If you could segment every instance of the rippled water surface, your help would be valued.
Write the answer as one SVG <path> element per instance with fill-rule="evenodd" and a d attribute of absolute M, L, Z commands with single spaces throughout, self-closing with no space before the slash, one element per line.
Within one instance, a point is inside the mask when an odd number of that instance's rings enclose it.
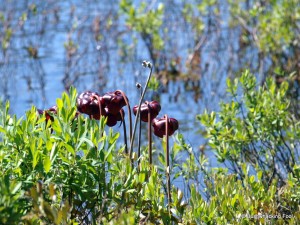
<path fill-rule="evenodd" d="M 55 104 L 56 99 L 73 84 L 79 92 L 86 90 L 96 91 L 101 94 L 121 88 L 128 96 L 132 105 L 137 104 L 139 94 L 135 86 L 136 82 L 145 83 L 148 71 L 140 65 L 143 60 L 149 60 L 155 64 L 155 76 L 159 84 L 158 90 L 148 92 L 146 99 L 154 98 L 160 101 L 162 108 L 161 116 L 166 113 L 180 121 L 180 131 L 196 150 L 206 142 L 197 132 L 200 128 L 200 123 L 194 118 L 205 109 L 213 110 L 218 108 L 218 102 L 225 99 L 225 81 L 227 77 L 231 77 L 246 61 L 249 66 L 256 67 L 257 56 L 255 50 L 244 49 L 245 58 L 240 57 L 239 34 L 239 29 L 229 27 L 228 21 L 229 13 L 226 3 L 216 5 L 220 13 L 216 14 L 211 8 L 207 8 L 207 15 L 201 15 L 203 29 L 199 30 L 196 25 L 183 16 L 184 5 L 190 1 L 162 1 L 165 7 L 159 34 L 163 42 L 163 49 L 153 49 L 149 43 L 149 37 L 142 34 L 128 25 L 126 21 L 128 16 L 120 11 L 119 1 L 98 0 L 78 1 L 73 0 L 58 1 L 52 0 L 38 1 L 0 0 L 0 13 L 1 17 L 0 30 L 2 45 L 0 56 L 0 94 L 3 100 L 11 100 L 11 112 L 21 116 L 33 105 L 39 108 L 48 108 Z M 152 1 L 143 11 L 156 10 L 159 6 L 160 1 Z"/>

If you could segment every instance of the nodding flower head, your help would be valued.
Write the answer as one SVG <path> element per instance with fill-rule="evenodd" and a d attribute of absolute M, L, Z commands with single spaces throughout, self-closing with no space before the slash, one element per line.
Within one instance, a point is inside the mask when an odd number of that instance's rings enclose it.
<path fill-rule="evenodd" d="M 50 114 L 56 114 L 57 112 L 57 106 L 55 105 L 51 107 L 50 108 L 45 110 L 37 109 L 37 111 L 39 115 L 45 114 L 46 120 L 46 121 L 50 120 L 53 121 L 54 119 L 52 115 Z"/>
<path fill-rule="evenodd" d="M 97 92 L 96 92 L 87 91 L 80 94 L 77 99 L 77 108 L 80 113 L 83 113 L 91 116 L 95 115 L 100 114 L 99 104 L 98 100 L 100 100 L 101 102 L 101 107 L 103 108 L 102 112 L 104 112 L 104 104 L 102 104 L 103 99 L 102 101 L 102 99 Z"/>
<path fill-rule="evenodd" d="M 45 114 L 46 121 L 50 120 L 53 121 L 54 121 L 53 114 L 57 114 L 57 106 L 55 105 L 49 108 L 44 110 L 40 109 L 37 109 L 38 114 L 41 115 Z M 80 114 L 80 112 L 78 111 L 76 111 L 74 118 L 71 120 L 74 121 Z"/>
<path fill-rule="evenodd" d="M 143 61 L 142 64 L 143 68 L 144 67 L 152 68 L 152 64 L 148 61 Z"/>
<path fill-rule="evenodd" d="M 153 101 L 149 102 L 147 101 L 141 105 L 140 113 L 141 119 L 142 121 L 147 122 L 148 122 L 148 112 L 150 112 L 150 120 L 152 121 L 159 113 L 161 109 L 161 108 L 160 104 L 156 101 Z M 133 111 L 134 115 L 136 115 L 138 110 L 138 105 L 137 105 L 133 107 Z"/>
<path fill-rule="evenodd" d="M 125 113 L 123 109 L 121 109 L 116 115 L 112 114 L 111 114 L 107 112 L 107 126 L 111 127 L 116 125 L 118 121 L 122 121 L 122 119 L 121 112 L 124 117 Z"/>
<path fill-rule="evenodd" d="M 123 92 L 116 90 L 118 91 L 113 92 L 109 92 L 105 94 L 102 98 L 105 106 L 107 109 L 107 113 L 113 114 L 114 115 L 118 114 L 122 107 L 124 107 L 126 104 L 126 102 L 122 93 Z M 128 101 L 127 97 L 125 96 L 127 101 Z"/>
<path fill-rule="evenodd" d="M 166 135 L 166 119 L 164 116 L 163 118 L 157 119 L 153 119 L 152 124 L 154 132 L 155 135 L 161 138 L 165 135 Z M 168 135 L 171 136 L 178 128 L 179 127 L 178 122 L 176 119 L 172 118 L 168 118 Z"/>
<path fill-rule="evenodd" d="M 120 110 L 116 115 L 109 113 L 107 107 L 105 107 L 105 113 L 102 115 L 107 117 L 107 120 L 106 125 L 110 127 L 112 127 L 116 125 L 118 121 L 122 121 L 122 118 L 121 113 L 122 113 L 124 117 L 125 113 L 123 109 Z M 100 118 L 100 114 L 97 114 L 93 116 L 94 119 L 99 120 Z"/>

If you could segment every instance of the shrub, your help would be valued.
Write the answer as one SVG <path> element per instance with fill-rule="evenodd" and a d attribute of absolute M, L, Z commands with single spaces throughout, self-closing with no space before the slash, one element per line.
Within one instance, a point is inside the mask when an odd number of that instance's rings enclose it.
<path fill-rule="evenodd" d="M 245 163 L 250 166 L 250 172 L 255 173 L 255 170 L 262 170 L 262 180 L 267 184 L 271 182 L 274 177 L 279 180 L 280 185 L 284 185 L 288 173 L 294 173 L 293 168 L 299 161 L 299 135 L 300 127 L 295 117 L 289 110 L 289 100 L 287 97 L 288 84 L 285 82 L 278 87 L 273 79 L 270 77 L 262 87 L 257 87 L 256 78 L 247 71 L 242 74 L 239 80 L 235 79 L 233 83 L 227 79 L 228 92 L 232 98 L 229 103 L 220 103 L 220 113 L 206 113 L 197 117 L 206 128 L 210 146 L 215 150 L 218 160 L 227 164 L 231 171 L 237 174 L 242 178 L 246 175 L 242 169 L 240 164 Z"/>

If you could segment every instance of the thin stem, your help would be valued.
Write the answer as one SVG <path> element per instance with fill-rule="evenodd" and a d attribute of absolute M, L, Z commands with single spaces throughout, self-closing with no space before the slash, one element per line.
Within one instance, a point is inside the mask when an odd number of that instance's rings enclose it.
<path fill-rule="evenodd" d="M 73 192 L 72 185 L 74 172 L 73 171 L 71 172 L 72 169 L 71 168 L 70 166 L 68 169 L 69 170 L 68 172 L 70 177 L 69 181 L 69 185 L 70 189 L 68 195 L 69 206 L 72 207 L 73 207 Z M 75 216 L 71 214 L 71 218 Z"/>
<path fill-rule="evenodd" d="M 97 99 L 98 103 L 99 111 L 100 115 L 99 118 L 100 124 L 99 122 L 100 126 L 99 124 L 99 129 L 101 129 L 100 136 L 101 138 L 103 133 L 102 126 L 103 125 L 101 120 L 102 118 L 102 109 L 101 100 L 99 96 L 98 95 L 94 95 L 94 97 Z M 93 119 L 93 116 L 92 117 Z"/>
<path fill-rule="evenodd" d="M 128 154 L 128 151 L 127 138 L 126 125 L 123 111 L 121 109 L 120 111 L 121 117 L 123 125 L 124 139 L 125 149 L 125 153 Z"/>
<path fill-rule="evenodd" d="M 102 115 L 102 109 L 101 100 L 99 96 L 95 95 L 92 96 L 97 99 L 98 103 L 99 111 L 100 115 L 100 119 Z"/>
<path fill-rule="evenodd" d="M 130 141 L 132 137 L 132 120 L 131 109 L 130 105 L 126 96 L 122 90 L 116 90 L 119 91 L 122 95 L 123 97 L 128 109 L 129 124 L 130 128 L 129 126 L 130 130 L 129 129 L 130 136 Z"/>
<path fill-rule="evenodd" d="M 140 153 L 141 143 L 141 127 L 142 123 L 140 115 L 139 117 L 139 127 L 138 142 L 138 160 L 137 164 L 138 162 L 138 168 L 140 163 L 140 159 L 141 151 Z M 143 91 L 143 87 L 141 85 L 140 87 L 140 95 L 142 96 Z"/>
<path fill-rule="evenodd" d="M 152 66 L 149 62 L 147 65 L 149 69 L 150 67 L 150 72 L 145 86 L 141 97 L 139 103 L 137 113 L 135 120 L 133 131 L 133 136 L 132 134 L 130 145 L 130 149 L 129 153 L 130 159 L 132 158 L 132 154 L 134 141 L 136 130 L 137 125 L 139 116 L 140 116 L 140 111 L 141 107 L 145 94 L 147 90 L 148 85 L 152 74 Z"/>
<path fill-rule="evenodd" d="M 165 125 L 166 131 L 166 150 L 167 166 L 166 174 L 167 176 L 167 190 L 168 206 L 169 213 L 170 215 L 171 205 L 171 189 L 170 174 L 170 170 L 169 153 L 169 134 L 168 129 L 169 131 L 168 122 L 169 124 L 169 119 L 166 113 L 165 117 L 165 121 L 166 121 Z"/>
<path fill-rule="evenodd" d="M 152 135 L 151 124 L 152 126 L 151 117 L 150 108 L 148 104 L 148 143 L 149 159 L 149 163 L 151 166 L 152 162 Z"/>

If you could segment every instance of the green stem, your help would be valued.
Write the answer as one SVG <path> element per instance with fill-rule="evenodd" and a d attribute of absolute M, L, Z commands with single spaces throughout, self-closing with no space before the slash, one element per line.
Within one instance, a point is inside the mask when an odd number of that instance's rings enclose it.
<path fill-rule="evenodd" d="M 152 162 L 152 135 L 151 124 L 152 126 L 151 117 L 150 108 L 148 104 L 148 143 L 149 159 L 149 163 L 151 166 Z"/>
<path fill-rule="evenodd" d="M 137 161 L 138 165 L 138 169 L 139 168 L 140 160 L 141 151 L 140 153 L 141 144 L 141 128 L 142 122 L 140 116 L 139 118 L 139 127 L 138 142 L 138 163 Z M 140 92 L 141 90 L 140 94 L 142 97 L 143 89 L 141 85 L 140 86 Z"/>

